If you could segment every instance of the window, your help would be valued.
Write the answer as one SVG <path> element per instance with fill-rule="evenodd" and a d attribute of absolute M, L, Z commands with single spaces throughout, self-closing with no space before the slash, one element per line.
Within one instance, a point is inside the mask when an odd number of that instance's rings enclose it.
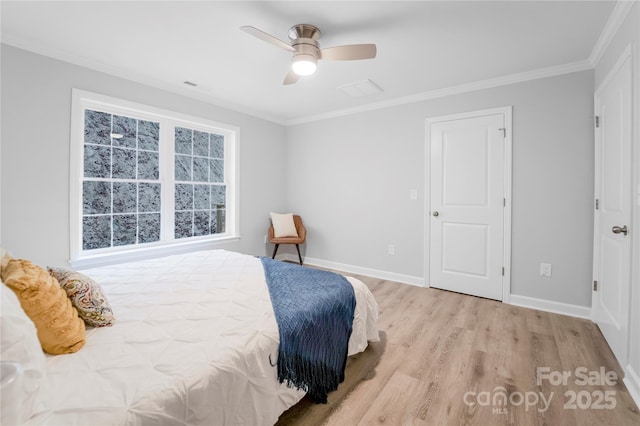
<path fill-rule="evenodd" d="M 226 188 L 224 178 L 224 136 L 180 127 L 175 127 L 175 238 L 187 238 L 193 236 L 210 235 L 224 232 L 225 226 L 225 193 Z"/>
<path fill-rule="evenodd" d="M 160 241 L 161 221 L 161 184 L 159 178 L 159 123 L 88 109 L 84 109 L 83 177 L 82 200 L 83 205 L 82 228 L 82 249 L 86 251 L 108 247 L 125 246 Z"/>
<path fill-rule="evenodd" d="M 236 178 L 236 159 L 237 129 L 206 120 L 80 91 L 74 90 L 73 104 L 71 166 L 71 259 L 75 266 L 90 266 L 81 260 L 116 256 L 122 253 L 164 251 L 177 244 L 194 246 L 237 237 Z"/>

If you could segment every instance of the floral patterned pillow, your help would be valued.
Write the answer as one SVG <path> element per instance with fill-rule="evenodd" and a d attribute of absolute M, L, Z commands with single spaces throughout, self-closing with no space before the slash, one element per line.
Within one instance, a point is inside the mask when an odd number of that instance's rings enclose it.
<path fill-rule="evenodd" d="M 112 326 L 115 319 L 111 308 L 99 285 L 93 280 L 87 276 L 78 272 L 64 268 L 48 267 L 49 274 L 57 279 L 71 301 L 73 306 L 77 309 L 79 316 L 84 320 L 87 325 L 95 327 Z"/>

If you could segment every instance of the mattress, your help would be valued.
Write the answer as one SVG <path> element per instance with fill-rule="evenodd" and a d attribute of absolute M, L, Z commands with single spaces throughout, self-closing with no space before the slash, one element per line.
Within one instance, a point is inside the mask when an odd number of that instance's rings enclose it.
<path fill-rule="evenodd" d="M 35 413 L 28 424 L 74 425 L 268 425 L 276 423 L 280 414 L 300 400 L 305 393 L 278 383 L 275 364 L 278 353 L 279 335 L 261 262 L 258 258 L 222 250 L 210 250 L 91 269 L 82 271 L 101 285 L 114 311 L 116 322 L 111 328 L 87 328 L 86 346 L 77 353 L 46 358 L 46 376 L 37 399 Z M 356 300 L 353 330 L 349 343 L 349 355 L 364 351 L 368 341 L 378 341 L 377 305 L 368 288 L 357 279 L 347 278 L 354 288 Z"/>

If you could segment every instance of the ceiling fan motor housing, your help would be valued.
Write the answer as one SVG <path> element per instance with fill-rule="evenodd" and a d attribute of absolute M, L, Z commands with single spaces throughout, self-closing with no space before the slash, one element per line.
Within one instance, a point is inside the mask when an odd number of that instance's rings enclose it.
<path fill-rule="evenodd" d="M 289 38 L 292 40 L 291 45 L 296 51 L 292 56 L 292 61 L 294 62 L 302 60 L 307 60 L 315 63 L 321 56 L 319 45 L 317 41 L 320 35 L 320 30 L 315 26 L 307 24 L 299 24 L 290 28 L 289 33 Z"/>
<path fill-rule="evenodd" d="M 320 36 L 320 30 L 316 27 L 312 25 L 308 24 L 299 24 L 292 26 L 289 30 L 288 35 L 291 40 L 295 40 L 301 38 L 307 38 L 312 39 L 317 41 Z"/>

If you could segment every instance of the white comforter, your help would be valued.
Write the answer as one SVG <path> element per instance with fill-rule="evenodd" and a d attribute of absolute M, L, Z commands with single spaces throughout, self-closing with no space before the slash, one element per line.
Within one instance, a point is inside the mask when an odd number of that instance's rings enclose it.
<path fill-rule="evenodd" d="M 102 286 L 116 317 L 116 325 L 106 328 L 88 328 L 86 346 L 75 354 L 47 357 L 45 379 L 38 397 L 37 411 L 28 424 L 83 425 L 270 425 L 276 422 L 280 414 L 301 399 L 305 394 L 278 383 L 276 369 L 268 360 L 277 361 L 279 335 L 260 259 L 222 250 L 210 250 L 82 271 Z M 377 303 L 363 282 L 349 278 L 354 288 L 357 304 L 349 350 L 349 355 L 365 350 L 368 341 L 378 340 Z"/>

